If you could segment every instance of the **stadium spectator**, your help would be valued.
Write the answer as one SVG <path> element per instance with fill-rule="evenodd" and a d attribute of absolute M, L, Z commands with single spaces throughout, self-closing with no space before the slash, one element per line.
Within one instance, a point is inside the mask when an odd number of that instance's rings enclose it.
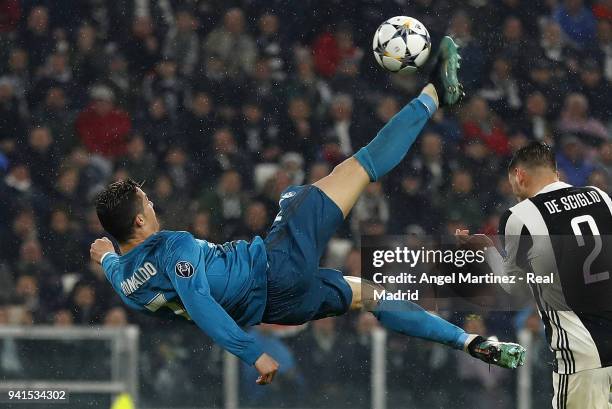
<path fill-rule="evenodd" d="M 612 141 L 608 141 L 603 143 L 599 148 L 598 157 L 596 164 L 597 167 L 605 172 L 607 176 L 609 185 L 612 185 Z"/>
<path fill-rule="evenodd" d="M 210 212 L 201 210 L 194 213 L 191 221 L 188 226 L 187 230 L 193 234 L 196 238 L 209 240 L 213 242 L 219 242 L 220 240 L 219 235 L 213 228 L 211 220 Z"/>
<path fill-rule="evenodd" d="M 158 61 L 160 53 L 160 46 L 159 41 L 154 32 L 154 24 L 150 16 L 146 15 L 137 15 L 132 22 L 132 26 L 131 36 L 124 38 L 123 50 L 125 54 L 129 56 L 129 65 L 131 73 L 139 80 L 148 72 L 153 69 L 155 63 Z"/>
<path fill-rule="evenodd" d="M 453 172 L 451 186 L 445 197 L 444 207 L 446 216 L 454 220 L 463 220 L 470 228 L 470 230 L 477 230 L 483 218 L 483 212 L 479 203 L 474 194 L 474 184 L 472 175 L 469 171 L 462 169 L 458 169 Z"/>
<path fill-rule="evenodd" d="M 368 185 L 368 186 L 355 205 L 352 211 L 351 224 L 352 231 L 354 236 L 358 237 L 361 231 L 365 235 L 381 235 L 385 233 L 386 229 L 385 227 L 390 218 L 389 204 L 387 199 L 385 198 L 383 189 L 381 183 L 376 182 Z"/>
<path fill-rule="evenodd" d="M 302 185 L 304 181 L 305 174 L 304 176 L 303 166 L 304 162 L 302 156 L 297 153 L 291 153 L 291 152 L 283 155 L 280 162 L 281 170 L 289 176 L 290 180 L 290 184 L 295 185 Z"/>
<path fill-rule="evenodd" d="M 523 26 L 523 22 L 518 18 L 514 16 L 508 16 L 503 23 L 501 41 L 498 46 L 496 52 L 497 55 L 502 54 L 506 55 L 509 61 L 520 61 L 524 56 L 525 50 L 532 50 L 536 47 L 532 38 L 526 34 Z M 522 65 L 518 65 L 516 69 L 523 69 Z"/>
<path fill-rule="evenodd" d="M 15 304 L 24 306 L 26 311 L 31 313 L 35 322 L 40 323 L 44 322 L 47 317 L 46 314 L 58 307 L 63 299 L 59 273 L 56 269 L 44 255 L 40 242 L 36 239 L 32 238 L 24 241 L 21 245 L 19 251 L 19 258 L 15 263 L 14 269 L 17 276 L 16 289 L 16 296 L 22 299 Z"/>
<path fill-rule="evenodd" d="M 278 199 L 283 191 L 290 186 L 291 180 L 288 174 L 283 169 L 278 169 L 265 183 L 262 190 L 259 195 L 255 196 L 255 200 L 260 201 L 265 204 L 268 210 L 268 215 L 277 214 L 278 210 Z"/>
<path fill-rule="evenodd" d="M 591 114 L 598 120 L 604 121 L 610 117 L 607 107 L 607 102 L 611 100 L 612 96 L 612 89 L 607 81 L 603 79 L 600 65 L 595 59 L 587 59 L 581 64 L 580 79 L 580 89 L 587 99 Z"/>
<path fill-rule="evenodd" d="M 288 105 L 287 116 L 281 124 L 280 132 L 283 137 L 280 141 L 281 149 L 285 152 L 299 152 L 303 154 L 304 158 L 307 163 L 314 161 L 317 157 L 318 153 L 319 138 L 318 131 L 314 122 L 311 117 L 312 116 L 311 107 L 305 99 L 297 97 L 290 100 Z"/>
<path fill-rule="evenodd" d="M 33 111 L 32 116 L 33 122 L 49 129 L 51 135 L 52 135 L 55 147 L 59 154 L 64 155 L 74 146 L 77 144 L 72 124 L 74 123 L 74 114 L 69 108 L 66 94 L 63 88 L 54 86 L 47 89 L 43 102 Z"/>
<path fill-rule="evenodd" d="M 243 11 L 238 8 L 232 8 L 225 13 L 222 25 L 214 29 L 206 38 L 204 42 L 204 49 L 205 55 L 218 59 L 229 80 L 234 82 L 244 80 L 245 76 L 249 74 L 253 71 L 257 55 L 257 48 L 255 43 L 251 36 L 246 32 L 245 25 L 245 19 Z"/>
<path fill-rule="evenodd" d="M 467 12 L 463 10 L 459 10 L 452 16 L 448 31 L 461 47 L 462 63 L 470 66 L 470 70 L 462 73 L 462 81 L 468 93 L 480 87 L 482 79 L 484 75 L 485 62 L 485 56 L 480 43 L 473 35 L 472 30 L 472 21 Z"/>
<path fill-rule="evenodd" d="M 557 156 L 558 169 L 564 173 L 567 183 L 578 186 L 582 186 L 586 185 L 588 177 L 594 169 L 594 166 L 585 157 L 585 148 L 583 143 L 576 137 L 572 135 L 566 135 L 562 138 L 561 145 L 561 149 Z"/>
<path fill-rule="evenodd" d="M 288 100 L 299 97 L 304 98 L 310 106 L 315 108 L 313 114 L 316 119 L 323 119 L 332 98 L 332 91 L 326 81 L 316 75 L 312 56 L 304 52 L 296 54 L 296 66 L 295 73 L 290 77 L 286 87 L 286 92 Z"/>
<path fill-rule="evenodd" d="M 192 12 L 187 7 L 177 10 L 175 23 L 168 31 L 166 35 L 163 47 L 163 56 L 177 62 L 179 73 L 186 77 L 190 77 L 194 72 L 199 58 L 200 45 L 196 29 L 198 25 L 197 21 Z"/>
<path fill-rule="evenodd" d="M 24 163 L 28 163 L 33 184 L 39 187 L 44 194 L 49 194 L 52 190 L 53 181 L 57 174 L 60 156 L 54 144 L 54 139 L 48 127 L 35 127 L 30 130 L 27 141 L 27 145 L 23 147 L 20 155 Z"/>
<path fill-rule="evenodd" d="M 460 167 L 470 173 L 474 181 L 474 190 L 478 192 L 490 192 L 494 190 L 496 176 L 500 173 L 500 160 L 494 155 L 492 155 L 486 144 L 481 139 L 475 139 L 465 143 L 463 151 L 464 155 L 460 162 Z"/>
<path fill-rule="evenodd" d="M 564 0 L 557 8 L 554 13 L 554 18 L 560 25 L 566 35 L 578 46 L 583 48 L 589 46 L 595 35 L 596 23 L 595 18 L 591 10 L 586 7 L 583 0 Z"/>
<path fill-rule="evenodd" d="M 184 103 L 186 90 L 183 81 L 178 75 L 177 70 L 178 68 L 175 60 L 166 57 L 157 63 L 153 73 L 146 76 L 143 82 L 143 96 L 145 100 L 150 103 L 154 98 L 161 98 L 171 120 L 175 120 Z"/>
<path fill-rule="evenodd" d="M 114 95 L 108 87 L 99 85 L 92 88 L 90 94 L 91 103 L 77 116 L 75 126 L 78 136 L 89 152 L 112 158 L 125 153 L 126 145 L 126 138 L 131 129 L 131 120 L 127 112 L 115 107 L 114 102 Z"/>
<path fill-rule="evenodd" d="M 242 219 L 244 210 L 247 205 L 247 198 L 242 191 L 242 179 L 239 173 L 234 170 L 228 170 L 221 175 L 219 182 L 216 188 L 204 192 L 199 200 L 199 209 L 210 213 L 211 221 L 215 227 L 219 227 L 223 226 L 223 238 L 231 237 L 231 233 L 237 229 L 239 223 Z"/>
<path fill-rule="evenodd" d="M 48 9 L 44 6 L 35 6 L 29 12 L 26 26 L 20 37 L 19 45 L 28 52 L 28 59 L 30 70 L 35 75 L 40 68 L 42 64 L 50 53 L 54 51 L 54 41 L 50 31 L 49 22 L 49 14 Z"/>
<path fill-rule="evenodd" d="M 49 225 L 44 235 L 44 240 L 45 246 L 43 252 L 60 274 L 73 273 L 77 272 L 85 262 L 85 257 L 86 253 L 82 252 L 80 244 L 75 238 L 77 232 L 74 229 L 73 222 L 65 209 L 60 208 L 56 208 L 51 211 Z"/>
<path fill-rule="evenodd" d="M 603 170 L 599 169 L 595 169 L 589 176 L 588 181 L 588 186 L 595 186 L 606 192 L 610 192 L 611 185 L 610 185 L 608 176 Z"/>
<path fill-rule="evenodd" d="M 41 68 L 35 77 L 35 80 L 32 89 L 29 90 L 28 96 L 31 106 L 36 107 L 44 98 L 49 88 L 53 86 L 61 87 L 69 95 L 76 96 L 76 88 L 72 87 L 74 83 L 72 70 L 69 64 L 68 56 L 60 51 L 49 55 L 45 63 Z"/>
<path fill-rule="evenodd" d="M 43 200 L 44 198 L 36 186 L 33 185 L 29 168 L 23 162 L 13 161 L 0 189 L 7 198 L 10 197 L 11 201 L 7 202 L 3 206 L 8 214 L 13 216 L 22 208 L 28 208 L 40 211 L 44 207 Z"/>
<path fill-rule="evenodd" d="M 128 325 L 128 320 L 126 312 L 123 307 L 114 307 L 107 311 L 104 317 L 103 322 L 104 326 L 109 327 L 122 327 Z"/>
<path fill-rule="evenodd" d="M 278 126 L 272 122 L 269 116 L 265 116 L 262 108 L 255 100 L 245 101 L 242 107 L 241 123 L 237 126 L 238 130 L 238 139 L 243 144 L 251 159 L 255 162 L 276 162 L 279 158 L 280 150 L 278 146 L 279 132 Z"/>
<path fill-rule="evenodd" d="M 512 72 L 511 60 L 503 55 L 500 55 L 493 61 L 492 68 L 488 78 L 483 85 L 479 95 L 486 99 L 493 110 L 498 115 L 509 121 L 518 116 L 522 105 L 522 100 L 520 96 L 520 91 L 519 82 Z"/>
<path fill-rule="evenodd" d="M 126 152 L 124 156 L 118 158 L 117 162 L 118 166 L 126 170 L 130 177 L 138 181 L 145 181 L 153 174 L 155 174 L 157 163 L 156 159 L 153 153 L 148 150 L 142 134 L 138 133 L 134 133 L 127 138 Z"/>
<path fill-rule="evenodd" d="M 184 203 L 180 200 L 181 195 L 177 190 L 171 178 L 166 174 L 159 174 L 155 181 L 151 193 L 151 200 L 155 206 L 156 213 L 162 221 L 165 229 L 174 230 L 178 229 L 187 224 L 187 220 L 188 214 L 183 211 L 184 207 Z"/>
<path fill-rule="evenodd" d="M 599 60 L 603 61 L 603 72 L 605 77 L 608 82 L 612 81 L 612 22 L 603 20 L 598 23 L 597 36 L 597 43 L 594 50 Z"/>
<path fill-rule="evenodd" d="M 352 30 L 349 26 L 344 25 L 339 27 L 333 32 L 326 31 L 319 35 L 312 46 L 314 57 L 314 64 L 318 73 L 325 77 L 333 77 L 344 64 L 351 64 L 351 60 L 359 62 L 363 55 L 363 51 L 354 44 Z"/>
<path fill-rule="evenodd" d="M 398 234 L 403 234 L 409 226 L 419 226 L 425 229 L 432 229 L 436 219 L 440 216 L 433 202 L 431 194 L 424 183 L 427 179 L 425 171 L 422 174 L 417 171 L 411 171 L 403 174 L 400 184 L 400 189 L 392 196 L 393 200 L 390 201 L 391 220 L 394 220 L 389 233 Z"/>
<path fill-rule="evenodd" d="M 272 78 L 276 81 L 284 81 L 287 76 L 287 68 L 286 64 L 289 59 L 288 53 L 290 49 L 287 45 L 280 31 L 280 26 L 279 17 L 275 14 L 271 12 L 266 12 L 259 17 L 258 26 L 259 34 L 256 39 L 257 48 L 260 56 L 267 60 L 272 73 Z"/>
<path fill-rule="evenodd" d="M 601 122 L 589 114 L 589 104 L 587 99 L 583 94 L 577 93 L 571 93 L 565 99 L 563 109 L 558 126 L 560 131 L 564 133 L 570 133 L 578 135 L 585 143 L 596 145 L 608 139 L 608 132 Z"/>
<path fill-rule="evenodd" d="M 172 144 L 175 130 L 165 102 L 162 97 L 157 96 L 152 99 L 140 113 L 136 122 L 144 137 L 147 144 L 157 158 L 161 159 L 168 148 Z"/>
<path fill-rule="evenodd" d="M 3 44 L 7 40 L 3 37 L 8 37 L 8 34 L 12 33 L 16 31 L 19 20 L 21 16 L 21 6 L 19 0 L 3 0 L 0 4 L 0 37 Z"/>
<path fill-rule="evenodd" d="M 0 126 L 3 131 L 0 137 L 2 139 L 10 139 L 14 142 L 18 139 L 19 135 L 23 135 L 25 124 L 23 120 L 18 98 L 15 94 L 13 85 L 9 78 L 5 77 L 0 77 Z"/>
<path fill-rule="evenodd" d="M 332 168 L 325 162 L 316 162 L 309 168 L 307 183 L 312 184 L 329 174 Z"/>
<path fill-rule="evenodd" d="M 248 175 L 250 167 L 250 163 L 246 154 L 238 145 L 231 129 L 227 128 L 220 128 L 213 134 L 213 143 L 211 152 L 200 166 L 204 166 L 201 172 L 205 178 L 209 181 L 216 179 L 224 172 L 231 169 L 236 169 L 244 178 Z M 246 186 L 252 180 L 249 178 L 243 181 Z"/>
<path fill-rule="evenodd" d="M 329 113 L 330 119 L 330 125 L 328 129 L 324 131 L 326 143 L 335 143 L 338 147 L 341 154 L 345 157 L 352 155 L 358 148 L 368 143 L 361 134 L 360 130 L 362 129 L 357 119 L 354 115 L 352 98 L 344 94 L 337 94 L 333 99 L 331 104 Z"/>
<path fill-rule="evenodd" d="M 74 73 L 74 78 L 80 87 L 87 89 L 93 84 L 102 76 L 106 61 L 104 55 L 101 50 L 97 40 L 98 33 L 95 27 L 87 23 L 80 26 L 77 34 L 75 50 L 72 56 L 72 70 Z"/>
<path fill-rule="evenodd" d="M 344 271 L 349 275 L 356 277 L 361 277 L 361 252 L 359 248 L 353 246 L 347 254 L 343 266 L 342 271 Z"/>
<path fill-rule="evenodd" d="M 485 99 L 481 97 L 472 97 L 467 105 L 462 126 L 465 137 L 465 143 L 472 139 L 481 139 L 493 153 L 502 157 L 509 154 L 508 138 L 505 132 L 504 125 L 501 121 L 491 110 Z"/>
<path fill-rule="evenodd" d="M 344 355 L 341 351 L 344 343 L 337 327 L 337 321 L 332 318 L 325 318 L 312 322 L 310 332 L 303 339 L 303 345 L 297 345 L 296 356 L 300 367 L 305 377 L 309 382 L 309 389 L 318 393 L 309 395 L 309 403 L 314 406 L 321 406 L 324 401 L 328 399 L 338 401 L 343 392 L 338 373 L 338 368 L 342 367 Z"/>
<path fill-rule="evenodd" d="M 540 92 L 536 91 L 527 96 L 523 116 L 517 122 L 517 128 L 530 137 L 530 138 L 551 144 L 554 142 L 554 124 L 550 119 L 548 99 Z"/>
<path fill-rule="evenodd" d="M 69 210 L 70 214 L 77 217 L 81 215 L 84 204 L 79 200 L 80 196 L 79 185 L 81 175 L 79 169 L 71 166 L 61 168 L 55 181 L 54 189 L 49 196 L 56 204 L 60 205 Z"/>
<path fill-rule="evenodd" d="M 97 324 L 101 322 L 101 315 L 105 309 L 106 305 L 104 300 L 97 296 L 94 287 L 87 282 L 81 281 L 75 285 L 69 298 L 69 305 L 76 324 L 85 325 Z"/>
<path fill-rule="evenodd" d="M 198 90 L 194 93 L 190 103 L 179 119 L 178 124 L 177 138 L 182 141 L 186 141 L 186 145 L 194 158 L 199 161 L 205 159 L 208 155 L 212 146 L 212 141 L 210 136 L 214 131 L 218 123 L 215 112 L 215 105 L 210 95 L 206 92 Z"/>
<path fill-rule="evenodd" d="M 12 86 L 13 92 L 18 102 L 20 116 L 25 117 L 30 110 L 26 98 L 26 92 L 32 87 L 31 80 L 31 74 L 28 67 L 28 55 L 25 49 L 15 47 L 10 50 L 7 60 L 9 62 L 4 76 Z"/>

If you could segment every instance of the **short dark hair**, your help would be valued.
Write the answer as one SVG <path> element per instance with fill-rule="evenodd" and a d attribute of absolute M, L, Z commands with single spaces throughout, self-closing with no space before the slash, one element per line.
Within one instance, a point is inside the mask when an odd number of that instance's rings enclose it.
<path fill-rule="evenodd" d="M 531 168 L 544 166 L 556 171 L 557 169 L 556 159 L 554 151 L 549 145 L 541 142 L 532 142 L 516 151 L 511 160 L 508 167 L 508 172 L 512 171 L 519 166 L 523 166 Z"/>
<path fill-rule="evenodd" d="M 132 236 L 134 219 L 138 213 L 142 213 L 144 210 L 141 199 L 137 196 L 137 189 L 142 186 L 130 178 L 112 183 L 108 187 L 98 194 L 96 201 L 96 211 L 103 228 L 119 242 L 124 243 Z"/>

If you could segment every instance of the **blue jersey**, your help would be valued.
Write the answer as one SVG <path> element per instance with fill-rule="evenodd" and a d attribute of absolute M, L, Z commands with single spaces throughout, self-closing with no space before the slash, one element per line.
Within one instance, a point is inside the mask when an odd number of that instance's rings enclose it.
<path fill-rule="evenodd" d="M 267 257 L 263 240 L 256 236 L 252 242 L 238 241 L 218 245 L 194 238 L 190 233 L 184 232 L 161 231 L 149 237 L 143 242 L 122 256 L 110 252 L 103 257 L 102 264 L 107 278 L 125 303 L 135 310 L 169 316 L 181 316 L 192 321 L 217 343 L 246 362 L 252 365 L 263 352 L 253 336 L 243 331 L 239 326 L 251 326 L 261 322 L 267 302 Z"/>

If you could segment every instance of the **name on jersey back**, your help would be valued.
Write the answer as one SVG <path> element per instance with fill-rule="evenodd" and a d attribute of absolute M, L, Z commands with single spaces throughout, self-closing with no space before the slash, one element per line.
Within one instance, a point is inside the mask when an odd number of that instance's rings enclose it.
<path fill-rule="evenodd" d="M 565 196 L 544 202 L 546 208 L 550 214 L 560 213 L 561 212 L 585 207 L 601 201 L 601 197 L 594 191 L 587 191 L 589 192 L 578 193 Z"/>

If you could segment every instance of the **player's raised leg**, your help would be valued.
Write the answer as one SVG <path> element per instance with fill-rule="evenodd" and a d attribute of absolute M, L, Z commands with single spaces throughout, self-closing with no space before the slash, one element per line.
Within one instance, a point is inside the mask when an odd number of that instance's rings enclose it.
<path fill-rule="evenodd" d="M 518 344 L 490 341 L 485 339 L 477 334 L 468 334 L 462 329 L 434 314 L 428 312 L 416 304 L 409 301 L 393 300 L 386 300 L 376 301 L 375 292 L 384 290 L 383 287 L 370 281 L 355 277 L 345 276 L 345 280 L 351 288 L 353 296 L 351 308 L 356 309 L 364 308 L 375 315 L 383 327 L 408 336 L 420 338 L 439 343 L 467 352 L 471 355 L 485 362 L 507 368 L 515 368 L 523 364 L 525 359 L 525 349 Z"/>
<path fill-rule="evenodd" d="M 353 156 L 335 167 L 331 174 L 313 184 L 321 189 L 341 210 L 345 218 L 364 189 L 371 181 L 375 181 L 390 171 L 403 159 L 425 124 L 438 107 L 438 96 L 433 85 L 428 84 L 419 96 L 410 102 L 385 125 L 368 145 L 362 148 Z"/>
<path fill-rule="evenodd" d="M 376 181 L 396 166 L 404 157 L 427 121 L 440 105 L 453 105 L 459 102 L 463 94 L 463 89 L 458 79 L 458 73 L 460 57 L 456 43 L 446 35 L 441 41 L 435 56 L 431 59 L 433 68 L 430 73 L 429 82 L 420 95 L 408 104 L 389 121 L 369 144 L 361 149 L 353 156 L 336 167 L 331 174 L 315 183 L 341 210 L 345 217 L 350 211 L 361 193 L 370 181 Z"/>

